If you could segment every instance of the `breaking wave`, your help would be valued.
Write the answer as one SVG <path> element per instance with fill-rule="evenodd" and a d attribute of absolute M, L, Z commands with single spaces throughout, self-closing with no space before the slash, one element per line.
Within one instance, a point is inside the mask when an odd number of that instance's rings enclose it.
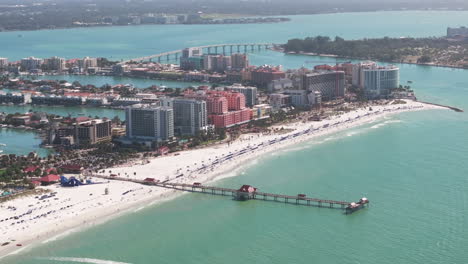
<path fill-rule="evenodd" d="M 48 260 L 59 261 L 64 261 L 82 263 L 101 264 L 130 264 L 132 263 L 120 262 L 108 260 L 105 260 L 88 258 L 84 258 L 66 257 L 50 257 L 52 258 L 47 258 Z"/>

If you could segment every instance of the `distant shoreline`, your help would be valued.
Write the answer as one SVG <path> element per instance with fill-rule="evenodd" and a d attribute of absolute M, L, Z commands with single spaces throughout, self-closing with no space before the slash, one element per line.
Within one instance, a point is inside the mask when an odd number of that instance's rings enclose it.
<path fill-rule="evenodd" d="M 265 17 L 250 15 L 245 15 L 246 18 L 266 18 L 264 19 L 273 18 L 278 18 L 285 19 L 282 21 L 269 21 L 247 22 L 243 23 L 239 22 L 229 23 L 184 23 L 162 24 L 153 23 L 139 24 L 117 25 L 100 24 L 92 25 L 85 25 L 81 26 L 79 25 L 59 26 L 51 28 L 46 28 L 48 27 L 43 28 L 33 29 L 0 29 L 0 33 L 7 32 L 26 32 L 31 31 L 54 30 L 74 29 L 83 28 L 98 28 L 119 27 L 142 26 L 175 26 L 198 25 L 230 25 L 253 24 L 270 24 L 283 23 L 291 21 L 291 19 L 287 18 L 292 15 L 282 16 L 271 16 Z"/>
<path fill-rule="evenodd" d="M 52 28 L 24 29 L 0 29 L 0 33 L 21 32 L 51 30 L 75 29 L 82 28 L 95 28 L 118 27 L 141 26 L 171 26 L 194 25 L 215 25 L 250 24 L 261 24 L 290 22 L 291 18 L 289 21 L 274 22 L 242 23 L 222 23 L 218 24 L 214 23 L 210 24 L 211 23 L 177 24 L 150 24 L 128 25 L 106 25 L 84 26 L 59 26 Z M 351 11 L 320 12 L 315 13 L 293 14 L 272 15 L 267 17 L 282 17 L 289 18 L 299 16 L 328 15 L 335 14 L 343 14 L 366 13 L 389 12 L 468 12 L 468 9 L 433 9 L 429 10 L 425 9 L 397 9 L 395 10 L 391 10 Z M 262 17 L 261 15 L 245 14 L 244 17 Z"/>
<path fill-rule="evenodd" d="M 359 60 L 364 61 L 373 60 L 388 63 L 408 64 L 424 66 L 439 67 L 447 68 L 460 69 L 468 70 L 468 68 L 463 67 L 459 66 L 441 64 L 423 63 L 414 62 L 400 61 L 384 61 L 371 58 L 349 57 L 345 56 L 341 56 L 334 54 L 318 54 L 306 52 L 285 52 L 284 50 L 280 49 L 271 49 L 274 51 L 281 52 L 287 55 L 302 55 L 314 57 L 327 57 L 346 60 Z"/>

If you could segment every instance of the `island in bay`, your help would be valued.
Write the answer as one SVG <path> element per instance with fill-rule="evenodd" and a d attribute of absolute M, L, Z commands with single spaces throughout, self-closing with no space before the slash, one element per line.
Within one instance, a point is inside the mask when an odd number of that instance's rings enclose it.
<path fill-rule="evenodd" d="M 410 38 L 411 37 L 369 39 L 353 40 L 346 40 L 338 36 L 333 40 L 324 36 L 310 37 L 303 39 L 292 39 L 278 49 L 288 53 L 296 53 L 312 55 L 333 56 L 349 59 L 374 60 L 387 62 L 417 64 L 461 68 L 468 68 L 468 28 L 464 27 L 457 28 L 448 28 L 446 37 Z"/>

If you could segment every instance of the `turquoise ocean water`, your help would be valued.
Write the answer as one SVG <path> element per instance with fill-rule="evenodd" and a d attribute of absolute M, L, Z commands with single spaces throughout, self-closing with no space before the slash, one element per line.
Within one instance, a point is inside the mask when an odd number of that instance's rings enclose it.
<path fill-rule="evenodd" d="M 371 202 L 370 208 L 349 216 L 343 215 L 340 211 L 321 208 L 312 208 L 257 201 L 238 203 L 227 198 L 188 194 L 169 202 L 148 207 L 103 224 L 27 250 L 15 256 L 0 260 L 0 263 L 73 263 L 65 261 L 51 261 L 48 257 L 68 257 L 102 259 L 136 264 L 147 263 L 310 263 L 468 263 L 468 164 L 468 119 L 467 114 L 441 110 L 397 114 L 374 123 L 331 135 L 264 156 L 248 164 L 233 177 L 214 182 L 219 186 L 236 187 L 242 184 L 251 184 L 264 191 L 290 194 L 305 193 L 315 197 L 343 200 L 356 200 L 365 195 Z M 19 44 L 7 51 L 10 57 L 37 56 L 52 56 L 63 49 L 62 57 L 70 53 L 77 56 L 108 54 L 117 57 L 135 56 L 182 47 L 211 43 L 261 41 L 284 42 L 290 37 L 300 37 L 318 34 L 351 38 L 389 36 L 424 36 L 443 35 L 447 26 L 466 25 L 468 12 L 391 12 L 383 13 L 337 14 L 293 17 L 290 23 L 261 25 L 195 26 L 100 28 L 26 32 L 23 37 L 37 40 L 29 50 L 21 46 L 16 33 L 0 33 L 0 40 Z M 408 65 L 400 65 L 402 82 L 413 81 L 412 86 L 420 99 L 457 106 L 468 110 L 468 71 L 464 70 Z M 252 64 L 275 63 L 290 68 L 313 65 L 322 62 L 334 63 L 334 59 L 287 55 L 271 52 L 252 54 Z M 74 49 L 66 48 L 75 43 Z"/>

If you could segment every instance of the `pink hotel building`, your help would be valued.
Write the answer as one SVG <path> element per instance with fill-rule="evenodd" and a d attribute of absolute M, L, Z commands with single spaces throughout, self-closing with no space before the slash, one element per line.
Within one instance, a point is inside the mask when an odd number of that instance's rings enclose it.
<path fill-rule="evenodd" d="M 240 93 L 227 91 L 213 91 L 209 90 L 202 93 L 187 91 L 184 96 L 190 98 L 206 101 L 209 123 L 213 124 L 217 128 L 228 128 L 232 126 L 249 122 L 252 118 L 252 110 L 246 107 L 246 100 L 244 95 Z"/>

